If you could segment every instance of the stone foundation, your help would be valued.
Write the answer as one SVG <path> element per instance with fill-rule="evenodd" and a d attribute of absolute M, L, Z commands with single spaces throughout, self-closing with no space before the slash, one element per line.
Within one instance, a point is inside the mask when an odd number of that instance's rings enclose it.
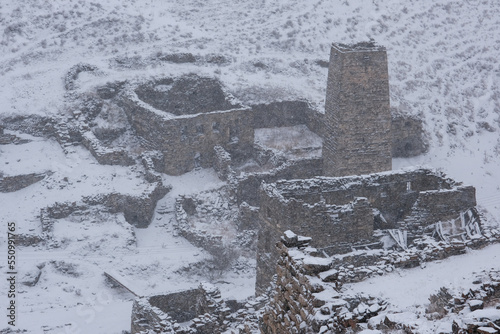
<path fill-rule="evenodd" d="M 333 44 L 331 48 L 326 97 L 325 104 L 325 128 L 323 145 L 324 175 L 331 176 L 339 176 L 367 174 L 391 170 L 392 166 L 391 129 L 391 120 L 387 56 L 385 48 L 369 42 L 353 45 Z"/>
<path fill-rule="evenodd" d="M 132 225 L 139 228 L 144 228 L 149 225 L 153 216 L 157 201 L 166 195 L 170 189 L 159 182 L 152 186 L 150 191 L 138 196 L 117 193 L 103 194 L 81 198 L 83 199 L 78 202 L 73 202 L 55 203 L 54 205 L 41 209 L 40 214 L 40 219 L 42 226 L 42 230 L 46 237 L 50 239 L 54 221 L 53 220 L 67 217 L 75 212 L 88 210 L 89 208 L 101 205 L 103 208 L 111 213 L 123 212 L 126 221 Z"/>
<path fill-rule="evenodd" d="M 408 157 L 417 156 L 426 152 L 428 148 L 428 143 L 424 140 L 423 133 L 424 133 L 422 120 L 409 116 L 397 115 L 393 114 L 391 123 L 392 143 L 392 157 Z"/>
<path fill-rule="evenodd" d="M 220 298 L 220 293 L 218 289 L 206 284 L 202 284 L 199 288 L 175 293 L 141 298 L 135 301 L 132 310 L 131 334 L 145 334 L 151 331 L 158 333 L 187 334 L 201 334 L 222 333 L 228 324 L 225 318 L 231 311 Z"/>
<path fill-rule="evenodd" d="M 10 176 L 5 176 L 0 173 L 0 191 L 5 193 L 10 192 L 14 192 L 27 187 L 44 179 L 46 176 L 52 174 L 49 172 L 44 173 L 34 173 L 22 175 Z"/>

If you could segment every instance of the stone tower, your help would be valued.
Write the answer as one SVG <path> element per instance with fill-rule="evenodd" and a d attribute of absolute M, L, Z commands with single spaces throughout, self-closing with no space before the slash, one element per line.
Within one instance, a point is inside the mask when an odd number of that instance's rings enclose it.
<path fill-rule="evenodd" d="M 391 170 L 392 166 L 391 141 L 391 121 L 389 91 L 387 57 L 385 48 L 368 42 L 353 45 L 333 44 L 331 49 L 325 106 L 325 128 L 323 148 L 324 172 L 326 176 L 342 176 L 372 173 Z"/>

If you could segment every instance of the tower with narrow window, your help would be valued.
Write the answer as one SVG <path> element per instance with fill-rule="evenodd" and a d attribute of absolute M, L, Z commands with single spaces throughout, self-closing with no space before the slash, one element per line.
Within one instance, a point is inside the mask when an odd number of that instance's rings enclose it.
<path fill-rule="evenodd" d="M 368 42 L 353 45 L 333 44 L 331 49 L 325 105 L 325 127 L 323 144 L 324 174 L 328 176 L 342 176 L 380 172 L 392 169 L 391 134 L 391 122 L 388 75 L 387 56 L 385 48 Z"/>

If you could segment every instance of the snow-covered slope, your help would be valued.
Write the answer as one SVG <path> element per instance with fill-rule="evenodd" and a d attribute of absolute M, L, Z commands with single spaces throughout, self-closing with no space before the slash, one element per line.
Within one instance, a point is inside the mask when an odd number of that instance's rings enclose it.
<path fill-rule="evenodd" d="M 356 0 L 206 0 L 132 0 L 97 2 L 77 0 L 27 0 L 0 2 L 0 116 L 37 114 L 51 116 L 70 113 L 75 106 L 64 88 L 64 79 L 69 69 L 77 63 L 86 63 L 99 67 L 95 74 L 81 73 L 77 80 L 77 90 L 84 91 L 90 87 L 110 81 L 193 72 L 219 77 L 233 95 L 244 102 L 264 102 L 290 98 L 307 98 L 320 112 L 324 106 L 327 70 L 323 63 L 328 60 L 330 42 L 355 42 L 372 38 L 388 48 L 391 104 L 400 112 L 423 118 L 430 145 L 429 153 L 415 158 L 394 160 L 394 168 L 422 164 L 441 169 L 456 179 L 476 186 L 479 204 L 493 216 L 500 217 L 500 40 L 500 2 L 495 0 L 473 1 L 431 0 L 427 1 L 379 0 L 368 1 Z M 147 239 L 150 244 L 130 255 L 134 260 L 113 259 L 124 255 L 110 253 L 90 264 L 79 257 L 74 263 L 82 263 L 86 285 L 82 289 L 76 286 L 83 279 L 64 276 L 55 264 L 45 264 L 43 284 L 20 295 L 21 313 L 18 321 L 33 333 L 42 333 L 41 326 L 47 325 L 47 332 L 61 333 L 71 330 L 63 325 L 74 321 L 82 333 L 117 333 L 128 328 L 129 302 L 122 296 L 96 302 L 95 288 L 103 289 L 100 274 L 106 261 L 116 268 L 130 267 L 133 279 L 140 280 L 141 260 L 147 259 L 144 269 L 160 261 L 179 267 L 177 252 L 165 259 L 159 248 L 170 249 L 167 240 L 160 243 L 160 235 L 148 230 L 137 233 L 138 243 Z M 1 195 L 0 220 L 2 225 L 15 220 L 21 230 L 36 229 L 37 213 L 41 206 L 63 200 L 78 200 L 82 196 L 117 189 L 141 192 L 141 183 L 135 179 L 136 171 L 123 167 L 99 166 L 89 154 L 79 149 L 66 156 L 55 142 L 36 140 L 28 144 L 0 146 L 0 172 L 10 174 L 15 171 L 25 173 L 49 170 L 56 172 L 43 184 L 37 184 L 18 192 Z M 19 260 L 23 271 L 35 270 L 37 264 L 68 257 L 68 250 L 60 254 L 56 251 L 40 254 L 20 251 Z M 198 60 L 193 63 L 177 63 L 158 61 L 159 55 L 190 52 Z M 171 248 L 181 250 L 186 262 L 197 262 L 198 250 L 187 243 Z M 123 217 L 112 218 L 110 227 L 100 227 L 103 235 L 126 233 L 120 226 Z M 170 271 L 166 265 L 151 276 L 152 284 L 160 284 Z M 100 307 L 120 300 L 116 318 Z M 222 56 L 225 61 L 220 64 L 206 61 L 212 55 Z M 175 178 L 174 192 L 181 193 L 184 183 Z M 138 285 L 149 291 L 162 290 L 143 282 Z M 71 316 L 61 316 L 59 305 L 68 309 Z M 170 282 L 177 288 L 184 287 L 186 282 L 173 283 L 175 274 Z M 205 183 L 192 175 L 192 185 Z M 99 240 L 95 233 L 88 244 Z M 243 275 L 233 279 L 240 285 Z M 88 308 L 100 316 L 91 317 Z M 79 302 L 84 306 L 79 310 L 75 308 Z M 123 247 L 112 243 L 106 247 Z M 2 302 L 5 289 L 2 284 Z"/>

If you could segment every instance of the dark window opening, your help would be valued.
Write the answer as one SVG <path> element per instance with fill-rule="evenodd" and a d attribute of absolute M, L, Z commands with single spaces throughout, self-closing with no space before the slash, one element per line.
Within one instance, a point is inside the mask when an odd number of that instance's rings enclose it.
<path fill-rule="evenodd" d="M 219 133 L 220 131 L 220 124 L 217 122 L 213 122 L 212 125 L 212 129 L 213 133 Z"/>

